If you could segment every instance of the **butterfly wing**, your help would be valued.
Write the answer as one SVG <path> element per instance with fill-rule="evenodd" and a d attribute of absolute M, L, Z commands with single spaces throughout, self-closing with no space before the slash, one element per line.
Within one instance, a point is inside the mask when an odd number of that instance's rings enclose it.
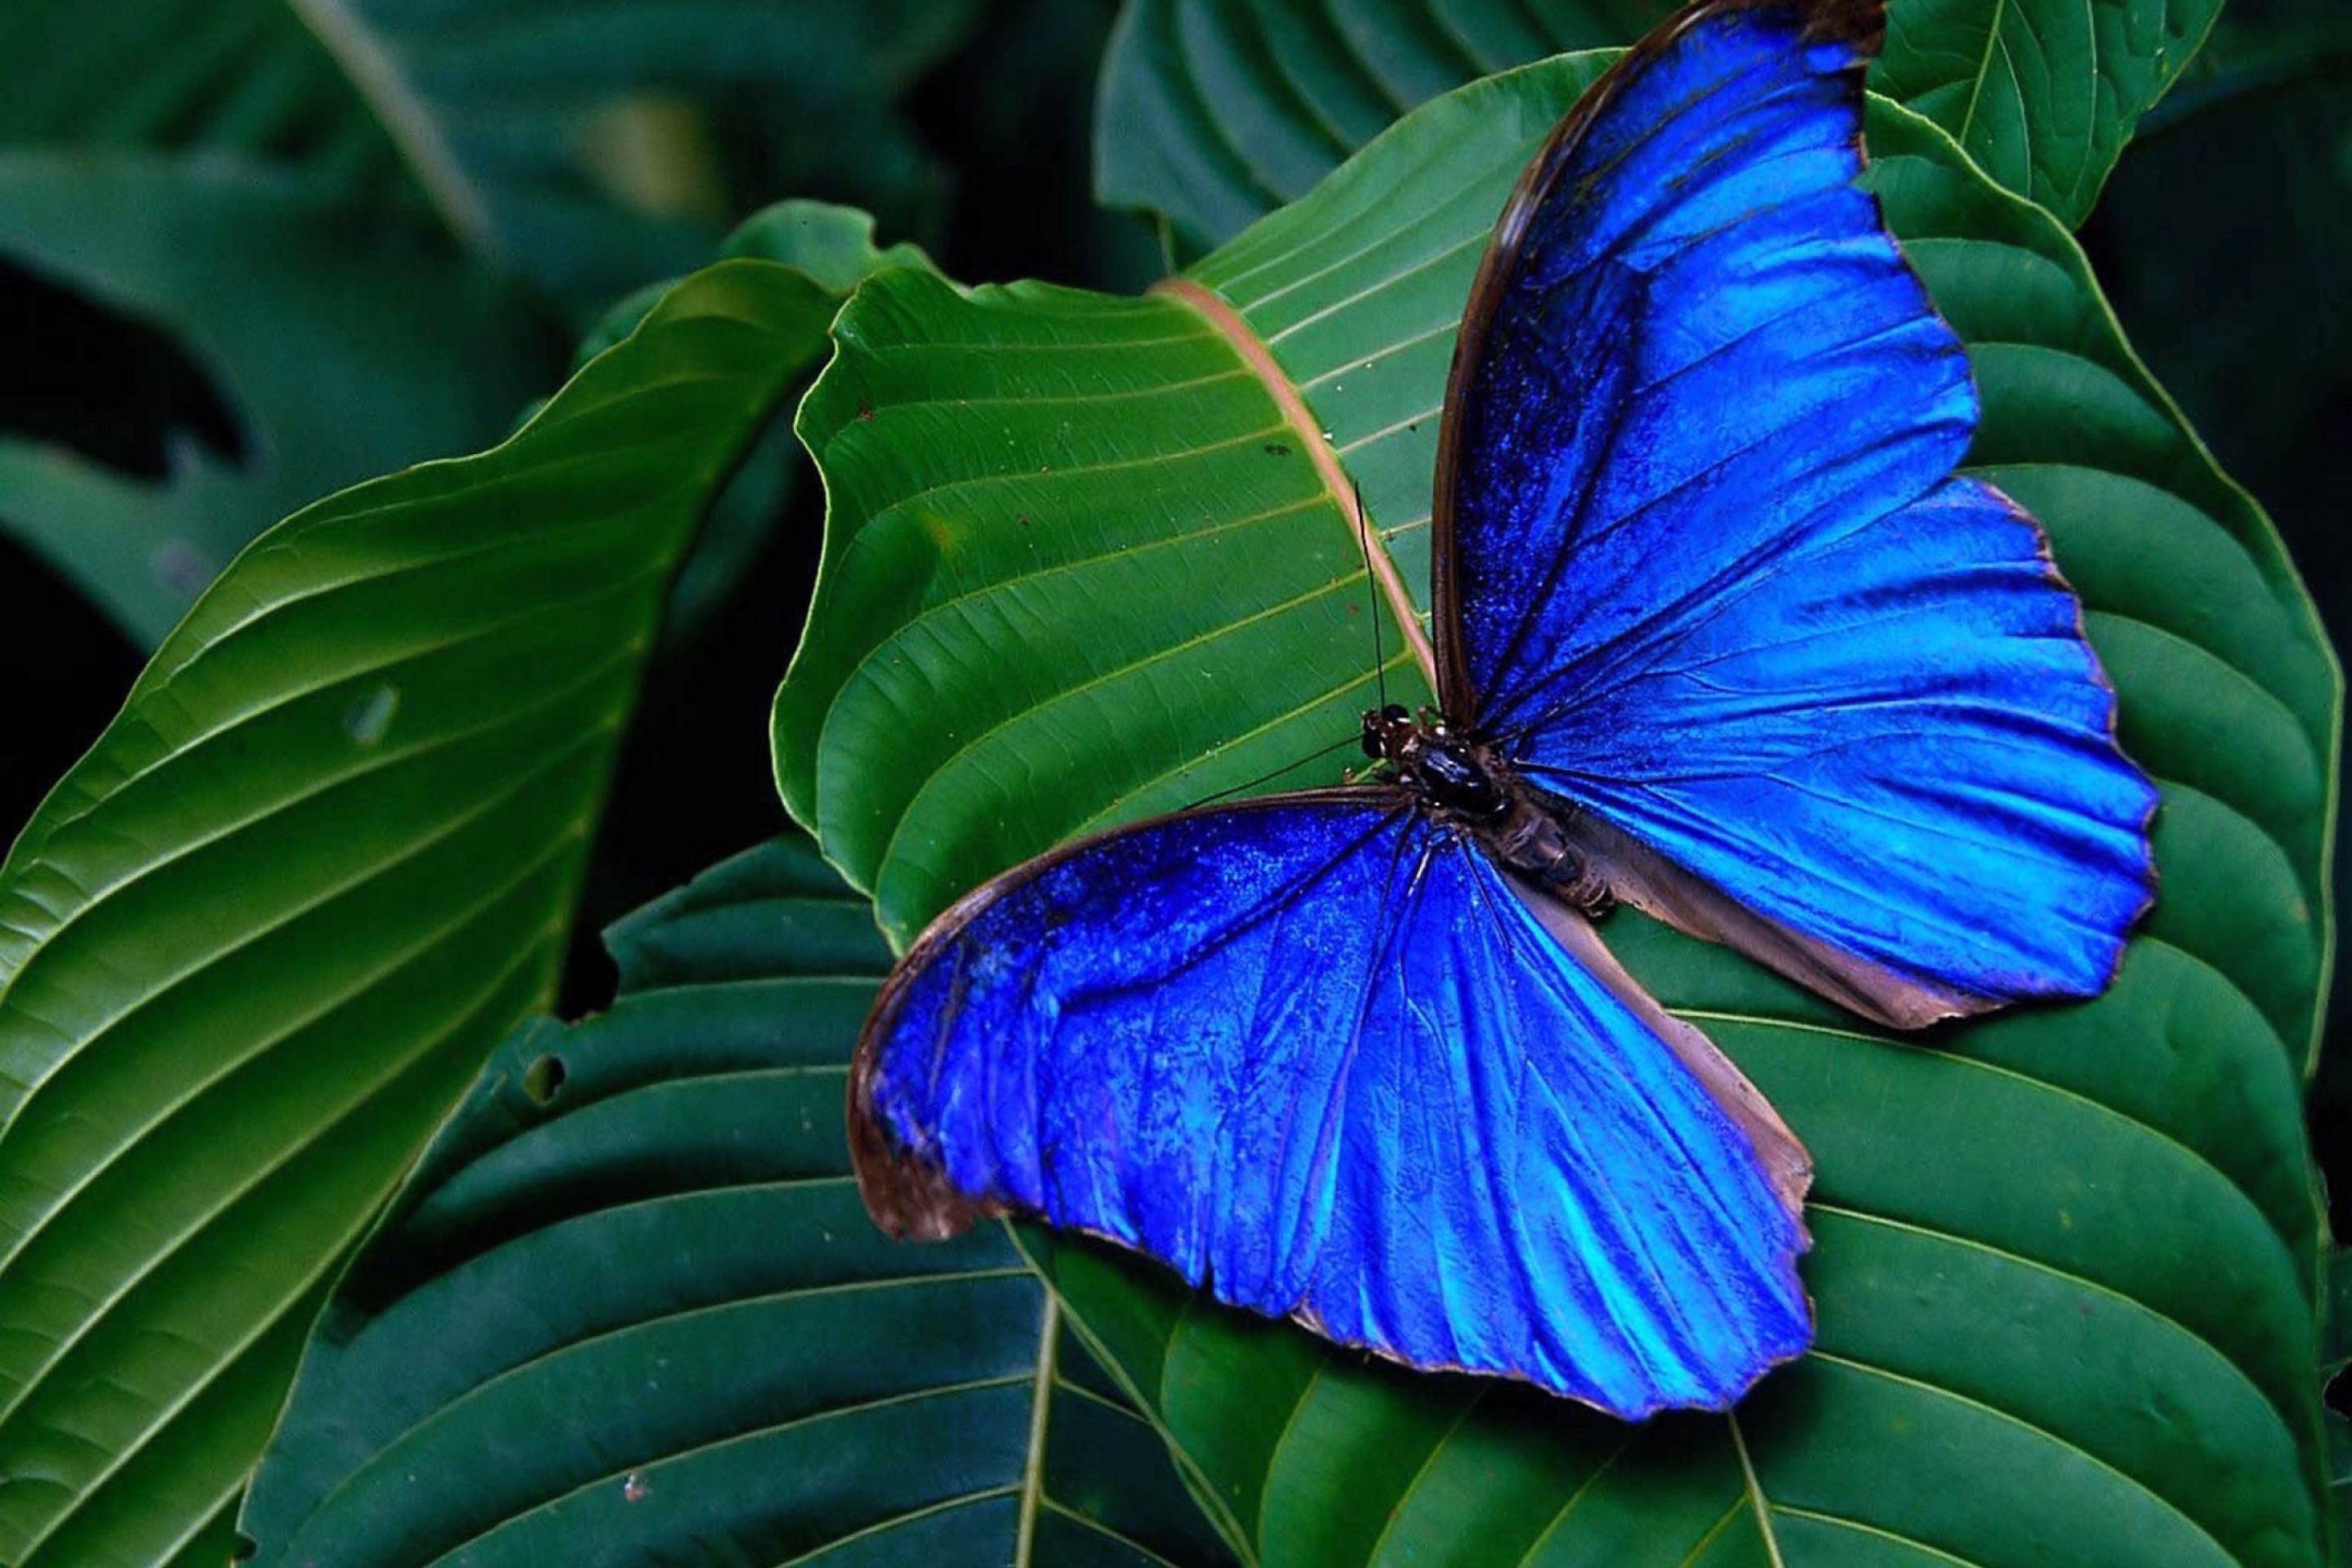
<path fill-rule="evenodd" d="M 1862 170 L 1860 74 L 1883 23 L 1875 0 L 1715 0 L 1640 45 L 1560 128 L 1508 206 L 1463 328 L 1442 447 L 1436 534 L 1441 692 L 1535 784 L 1577 807 L 1570 826 L 1622 898 L 1749 952 L 1855 1009 L 1906 1027 L 2028 996 L 2094 994 L 2112 978 L 2126 928 L 2149 901 L 2151 784 L 2115 747 L 2114 700 L 2037 525 L 1990 486 L 1955 476 L 1979 417 L 1965 355 L 1855 181 Z"/>
<path fill-rule="evenodd" d="M 1391 789 L 1358 788 L 1187 813 L 1095 839 L 1023 867 L 965 900 L 927 933 L 887 985 L 864 1036 L 851 1081 L 852 1139 L 869 1210 L 897 1234 L 947 1235 L 984 1213 L 1026 1213 L 1140 1248 L 1223 1300 L 1411 1363 L 1517 1376 L 1632 1418 L 1665 1405 L 1722 1406 L 1810 1340 L 1810 1310 L 1795 1275 L 1805 1163 L 1794 1142 L 1696 1032 L 1613 989 L 1605 954 L 1581 965 L 1546 925 L 1579 941 L 1576 917 L 1532 904 L 1475 848 Z"/>

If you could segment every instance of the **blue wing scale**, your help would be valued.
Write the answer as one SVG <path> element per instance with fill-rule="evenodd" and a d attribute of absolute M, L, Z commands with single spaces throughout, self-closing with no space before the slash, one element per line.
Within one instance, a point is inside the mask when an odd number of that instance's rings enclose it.
<path fill-rule="evenodd" d="M 1023 868 L 942 921 L 885 995 L 861 1050 L 853 1100 L 870 1205 L 890 1214 L 899 1184 L 927 1192 L 939 1175 L 980 1208 L 1029 1212 L 1143 1249 L 1232 1304 L 1307 1321 L 1330 1337 L 1412 1363 L 1522 1377 L 1631 1417 L 1667 1405 L 1720 1406 L 1810 1339 L 1810 1312 L 1793 1267 L 1804 1241 L 1792 1193 L 1775 1186 L 1749 1136 L 1660 1032 L 1561 946 L 1523 897 L 1467 838 L 1430 820 L 1400 794 L 1331 794 L 1163 819 Z"/>
<path fill-rule="evenodd" d="M 1815 26 L 1816 6 L 1725 4 L 1691 14 L 1570 118 L 1507 214 L 1458 350 L 1438 505 L 1440 684 L 1452 716 L 1496 745 L 1517 773 L 1570 808 L 1570 830 L 1622 897 L 1744 950 L 1856 1009 L 1903 1027 L 2030 997 L 2094 995 L 2112 979 L 2128 928 L 2153 894 L 2146 830 L 2157 796 L 2114 742 L 2115 702 L 2037 524 L 1986 484 L 1955 476 L 1979 419 L 1965 353 L 1859 187 L 1862 41 Z"/>

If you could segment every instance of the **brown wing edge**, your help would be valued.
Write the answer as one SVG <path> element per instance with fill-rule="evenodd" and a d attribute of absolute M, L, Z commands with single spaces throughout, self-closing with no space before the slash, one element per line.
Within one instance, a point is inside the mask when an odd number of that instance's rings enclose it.
<path fill-rule="evenodd" d="M 1944 1020 L 1982 1013 L 2006 1005 L 2006 998 L 1905 981 L 1826 942 L 1797 932 L 1750 910 L 1706 879 L 1585 808 L 1571 807 L 1560 814 L 1568 838 L 1594 864 L 1616 899 L 1693 936 L 1731 948 L 1846 1010 L 1895 1030 L 1914 1031 Z"/>
<path fill-rule="evenodd" d="M 1590 920 L 1558 899 L 1518 878 L 1511 878 L 1513 890 L 1563 948 L 1669 1047 L 1726 1114 L 1747 1135 L 1776 1195 L 1802 1227 L 1802 1206 L 1811 1184 L 1813 1168 L 1810 1152 L 1759 1091 L 1699 1028 L 1669 1014 L 1623 967 L 1602 941 Z"/>
<path fill-rule="evenodd" d="M 1189 816 L 1312 805 L 1409 808 L 1412 797 L 1394 785 L 1369 784 L 1295 791 L 1167 814 L 1083 836 L 1003 873 L 967 893 L 927 926 L 887 976 L 864 1025 L 849 1072 L 846 1093 L 847 1137 L 861 1199 L 877 1227 L 894 1239 L 937 1241 L 956 1237 L 982 1220 L 1024 1211 L 991 1194 L 971 1194 L 955 1186 L 937 1163 L 896 1141 L 875 1108 L 874 1090 L 882 1042 L 892 1030 L 911 981 L 952 945 L 967 926 L 996 900 L 1026 882 L 1108 840 Z"/>
<path fill-rule="evenodd" d="M 1630 47 L 1572 106 L 1531 160 L 1502 209 L 1471 289 L 1460 324 L 1443 400 L 1432 509 L 1432 618 L 1437 694 L 1442 710 L 1459 727 L 1474 728 L 1477 696 L 1470 688 L 1455 584 L 1454 506 L 1462 459 L 1460 410 L 1505 289 L 1516 269 L 1527 226 L 1591 125 L 1627 80 L 1672 47 L 1685 32 L 1717 16 L 1742 10 L 1775 10 L 1796 14 L 1807 40 L 1850 42 L 1861 59 L 1848 74 L 1854 100 L 1862 101 L 1864 64 L 1879 51 L 1885 30 L 1885 0 L 1700 0 L 1674 15 Z"/>

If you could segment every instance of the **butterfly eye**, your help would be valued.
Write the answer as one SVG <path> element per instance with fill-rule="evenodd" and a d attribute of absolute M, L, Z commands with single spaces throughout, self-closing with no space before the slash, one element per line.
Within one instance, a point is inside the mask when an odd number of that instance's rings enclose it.
<path fill-rule="evenodd" d="M 1391 703 L 1384 707 L 1381 711 L 1381 717 L 1391 725 L 1410 722 L 1412 715 L 1404 706 Z"/>

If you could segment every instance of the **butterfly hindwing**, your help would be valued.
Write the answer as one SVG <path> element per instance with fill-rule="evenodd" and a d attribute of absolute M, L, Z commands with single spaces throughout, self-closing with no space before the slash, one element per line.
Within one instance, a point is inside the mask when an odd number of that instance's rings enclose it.
<path fill-rule="evenodd" d="M 1645 45 L 1572 116 L 1516 196 L 1465 325 L 1441 468 L 1437 616 L 1447 708 L 1499 745 L 1526 780 L 1589 814 L 1584 845 L 1626 899 L 1748 951 L 1850 1006 L 1902 1026 L 2036 995 L 2095 994 L 2112 977 L 2126 928 L 2148 900 L 2150 785 L 2114 745 L 2114 700 L 2036 524 L 1987 485 L 1955 477 L 1978 420 L 1966 357 L 1862 189 L 1859 5 L 1717 0 Z"/>
<path fill-rule="evenodd" d="M 1391 791 L 1364 788 L 1189 813 L 1109 835 L 1022 868 L 957 907 L 908 956 L 870 1022 L 853 1080 L 852 1110 L 869 1207 L 907 1229 L 947 1228 L 983 1211 L 1024 1212 L 1139 1247 L 1225 1300 L 1413 1363 L 1520 1376 L 1630 1417 L 1666 1405 L 1721 1406 L 1810 1340 L 1810 1311 L 1795 1274 L 1802 1169 L 1767 1172 L 1751 1132 L 1720 1107 L 1664 1032 L 1559 944 L 1538 910 L 1471 843 Z"/>

